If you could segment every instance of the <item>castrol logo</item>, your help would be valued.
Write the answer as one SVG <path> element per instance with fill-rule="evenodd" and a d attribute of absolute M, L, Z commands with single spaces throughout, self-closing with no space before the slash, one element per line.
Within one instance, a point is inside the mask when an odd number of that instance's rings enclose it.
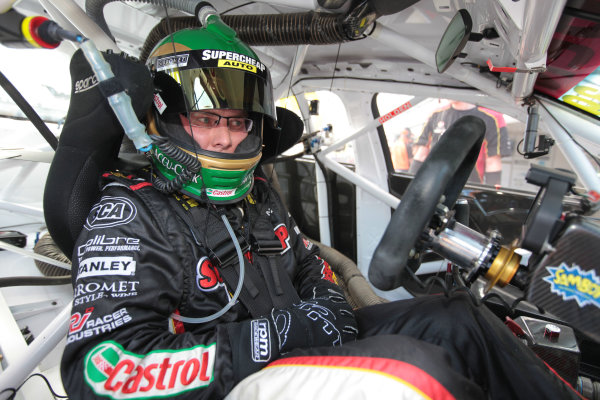
<path fill-rule="evenodd" d="M 115 399 L 134 399 L 170 396 L 191 390 L 208 386 L 213 379 L 216 343 L 179 350 L 157 350 L 144 355 L 137 354 L 124 350 L 121 345 L 113 341 L 105 341 L 94 347 L 86 356 L 84 362 L 84 374 L 86 382 L 96 394 L 106 396 Z"/>
<path fill-rule="evenodd" d="M 214 197 L 229 197 L 235 195 L 236 191 L 236 189 L 214 189 L 208 188 L 207 190 L 207 194 Z"/>

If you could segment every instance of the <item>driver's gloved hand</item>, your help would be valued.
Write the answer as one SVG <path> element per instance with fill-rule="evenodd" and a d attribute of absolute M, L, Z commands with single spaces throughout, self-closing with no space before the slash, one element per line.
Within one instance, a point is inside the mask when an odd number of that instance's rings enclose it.
<path fill-rule="evenodd" d="M 96 77 L 80 49 L 73 55 L 70 66 L 72 85 L 70 105 L 60 137 L 58 146 L 49 171 L 44 194 L 44 213 L 49 232 L 57 245 L 67 257 L 71 257 L 75 241 L 93 204 L 99 193 L 99 179 L 102 173 L 112 168 L 117 159 L 124 131 L 107 100 L 101 92 Z M 120 55 L 109 53 L 103 53 L 115 76 L 131 98 L 134 109 L 138 118 L 143 117 L 151 105 L 153 90 L 152 78 L 144 65 Z"/>
<path fill-rule="evenodd" d="M 236 382 L 259 370 L 283 354 L 297 348 L 303 348 L 323 346 L 338 346 L 355 340 L 358 332 L 354 315 L 351 308 L 341 293 L 330 288 L 326 295 L 304 301 L 284 309 L 274 309 L 269 316 L 227 325 L 227 329 L 236 368 L 235 372 Z"/>
<path fill-rule="evenodd" d="M 342 295 L 333 289 L 329 289 L 327 295 L 303 301 L 288 308 L 272 310 L 271 318 L 274 323 L 279 341 L 279 349 L 282 354 L 297 348 L 324 346 L 339 346 L 347 342 L 355 340 L 358 332 L 354 315 L 351 308 Z"/>

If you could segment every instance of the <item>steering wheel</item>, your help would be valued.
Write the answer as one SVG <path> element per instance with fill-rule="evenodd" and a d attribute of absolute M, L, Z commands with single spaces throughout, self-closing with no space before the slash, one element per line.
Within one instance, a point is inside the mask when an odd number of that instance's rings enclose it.
<path fill-rule="evenodd" d="M 415 247 L 422 233 L 429 223 L 443 194 L 444 198 L 443 204 L 451 210 L 476 163 L 485 133 L 485 123 L 480 118 L 473 116 L 466 116 L 459 119 L 448 128 L 431 151 L 405 192 L 398 207 L 394 212 L 383 236 L 374 253 L 369 266 L 368 276 L 371 283 L 380 290 L 391 290 L 403 285 L 407 275 L 405 271 L 411 249 Z"/>

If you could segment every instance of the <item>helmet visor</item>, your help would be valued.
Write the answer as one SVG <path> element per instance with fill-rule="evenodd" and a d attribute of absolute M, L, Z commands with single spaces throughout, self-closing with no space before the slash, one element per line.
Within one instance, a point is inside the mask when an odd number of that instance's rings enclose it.
<path fill-rule="evenodd" d="M 275 119 L 275 114 L 271 83 L 268 70 L 261 62 L 245 55 L 233 52 L 214 50 L 195 50 L 155 57 L 149 61 L 151 69 L 158 75 L 165 74 L 177 82 L 180 89 L 178 95 L 179 99 L 172 99 L 171 104 L 165 99 L 165 112 L 170 113 L 174 112 L 181 113 L 213 109 L 238 109 L 263 114 Z M 181 103 L 181 95 L 185 99 L 185 103 Z M 170 97 L 175 94 L 171 93 L 165 97 Z"/>

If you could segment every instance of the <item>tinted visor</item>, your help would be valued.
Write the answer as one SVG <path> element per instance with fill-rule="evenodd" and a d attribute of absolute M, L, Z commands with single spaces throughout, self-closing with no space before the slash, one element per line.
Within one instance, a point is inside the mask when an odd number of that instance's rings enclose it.
<path fill-rule="evenodd" d="M 150 61 L 150 66 L 159 81 L 173 80 L 172 84 L 162 85 L 169 92 L 161 95 L 166 105 L 165 112 L 170 113 L 174 112 L 183 113 L 187 111 L 198 111 L 212 109 L 240 109 L 249 112 L 261 113 L 276 119 L 275 114 L 271 83 L 267 68 L 259 61 L 245 55 L 236 53 L 216 50 L 197 50 L 156 57 Z M 178 93 L 172 93 L 175 86 L 179 87 Z M 185 98 L 185 105 L 180 99 Z M 175 81 L 179 85 L 172 85 Z"/>

